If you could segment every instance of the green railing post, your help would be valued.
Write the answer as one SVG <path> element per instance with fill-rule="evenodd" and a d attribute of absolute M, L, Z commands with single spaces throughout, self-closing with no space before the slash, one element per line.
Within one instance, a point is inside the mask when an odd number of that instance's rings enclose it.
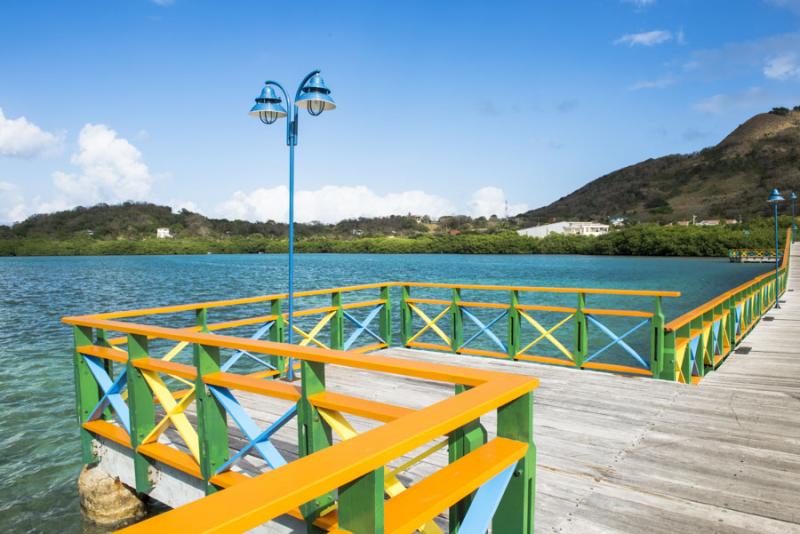
<path fill-rule="evenodd" d="M 391 288 L 388 286 L 384 286 L 380 288 L 380 298 L 385 301 L 383 307 L 379 313 L 379 334 L 389 348 L 392 344 L 392 331 L 391 298 Z"/>
<path fill-rule="evenodd" d="M 684 355 L 680 371 L 682 375 L 687 382 L 691 380 L 691 362 L 690 347 L 688 344 L 684 349 Z M 691 331 L 693 328 L 694 319 L 688 323 L 678 328 L 676 332 L 676 340 L 681 339 L 691 340 Z"/>
<path fill-rule="evenodd" d="M 298 405 L 298 440 L 300 457 L 304 457 L 330 446 L 332 442 L 332 434 L 331 429 L 322 419 L 317 410 L 309 401 L 309 396 L 325 391 L 325 367 L 323 363 L 301 360 L 301 398 Z M 306 521 L 307 533 L 320 533 L 324 531 L 312 524 L 334 501 L 334 495 L 331 491 L 301 506 L 301 512 Z"/>
<path fill-rule="evenodd" d="M 108 348 L 111 348 L 111 344 L 108 340 L 107 330 L 103 329 L 96 329 L 96 345 Z M 107 359 L 103 359 L 103 365 L 104 369 L 113 382 L 114 378 L 113 369 L 113 360 Z M 105 408 L 103 414 L 103 418 L 108 421 L 113 420 L 114 416 L 110 405 Z"/>
<path fill-rule="evenodd" d="M 193 363 L 197 371 L 195 382 L 195 398 L 198 420 L 197 424 L 200 453 L 200 463 L 201 473 L 206 485 L 205 490 L 207 494 L 213 493 L 217 488 L 209 482 L 219 467 L 227 460 L 229 453 L 226 410 L 210 392 L 203 381 L 203 376 L 220 371 L 220 347 L 193 344 Z M 198 309 L 197 314 L 197 323 L 202 332 L 208 332 L 207 323 L 207 309 Z"/>
<path fill-rule="evenodd" d="M 664 331 L 665 319 L 662 307 L 662 297 L 656 295 L 655 300 L 655 308 L 653 316 L 651 319 L 651 339 L 650 362 L 650 369 L 654 378 L 660 378 L 664 355 Z"/>
<path fill-rule="evenodd" d="M 82 425 L 88 420 L 89 415 L 100 399 L 99 388 L 83 356 L 77 351 L 78 347 L 92 344 L 93 332 L 91 328 L 79 326 L 73 326 L 74 349 L 73 355 L 76 408 L 81 443 L 82 459 L 83 463 L 88 464 L 96 460 L 93 450 L 91 433 L 84 429 Z"/>
<path fill-rule="evenodd" d="M 519 311 L 517 308 L 519 304 L 519 292 L 513 289 L 510 293 L 510 299 L 508 315 L 507 342 L 507 347 L 509 358 L 514 359 L 519 352 L 521 340 L 521 327 Z"/>
<path fill-rule="evenodd" d="M 727 333 L 730 346 L 730 351 L 734 350 L 736 346 L 736 311 L 735 302 L 736 296 L 734 295 L 726 299 L 725 306 L 728 312 L 728 317 L 726 325 L 726 333 Z"/>
<path fill-rule="evenodd" d="M 698 348 L 702 353 L 700 357 L 700 363 L 698 366 L 699 372 L 699 376 L 705 376 L 706 372 L 706 364 L 708 364 L 713 370 L 714 360 L 713 330 L 714 314 L 714 309 L 712 308 L 702 314 L 702 334 L 701 343 Z M 706 355 L 708 355 L 710 361 L 706 362 Z M 755 293 L 753 296 L 753 303 L 755 303 Z M 706 331 L 706 325 L 710 325 L 707 332 Z"/>
<path fill-rule="evenodd" d="M 533 394 L 529 392 L 508 404 L 497 409 L 497 436 L 526 442 L 529 446 L 525 456 L 518 463 L 492 520 L 492 532 L 503 533 L 534 534 L 534 515 L 536 450 L 533 437 Z"/>
<path fill-rule="evenodd" d="M 450 309 L 451 321 L 451 348 L 452 352 L 457 352 L 461 347 L 463 343 L 463 313 L 460 306 L 461 296 L 461 291 L 457 288 L 453 288 L 452 291 Z"/>
<path fill-rule="evenodd" d="M 719 348 L 719 354 L 716 353 L 716 349 L 713 344 L 714 333 L 718 331 L 712 322 L 712 332 L 711 336 L 712 340 L 710 353 L 712 358 L 712 364 L 711 369 L 714 370 L 717 368 L 717 356 L 724 356 L 725 348 L 724 350 L 723 335 L 722 331 L 719 333 L 717 341 Z M 713 309 L 712 319 L 715 323 L 718 316 L 721 320 L 724 309 L 724 303 L 718 303 Z"/>
<path fill-rule="evenodd" d="M 271 301 L 271 315 L 275 317 L 273 324 L 270 328 L 269 335 L 270 341 L 283 343 L 285 339 L 285 323 L 282 311 L 282 299 L 276 299 Z M 273 367 L 280 372 L 276 378 L 285 376 L 287 372 L 286 365 L 286 357 L 270 355 L 270 362 Z"/>
<path fill-rule="evenodd" d="M 412 328 L 413 330 L 413 320 L 412 311 L 407 301 L 410 297 L 411 291 L 409 286 L 401 286 L 401 313 L 400 332 L 402 345 L 407 346 L 409 340 L 413 335 Z"/>
<path fill-rule="evenodd" d="M 677 380 L 675 363 L 675 351 L 677 338 L 674 330 L 668 331 L 664 330 L 663 357 L 660 366 L 659 378 L 664 380 L 675 381 Z"/>
<path fill-rule="evenodd" d="M 574 317 L 574 361 L 576 367 L 581 368 L 584 360 L 588 355 L 588 323 L 584 311 L 586 304 L 586 295 L 583 293 L 578 293 L 577 298 L 577 308 Z"/>
<path fill-rule="evenodd" d="M 147 435 L 151 432 L 155 425 L 155 405 L 152 393 L 141 371 L 132 364 L 137 360 L 149 357 L 147 336 L 132 334 L 128 334 L 128 342 L 127 383 L 128 387 L 131 439 L 133 454 L 136 490 L 141 493 L 147 493 L 151 488 L 148 472 L 151 463 L 148 458 L 135 451 Z"/>
<path fill-rule="evenodd" d="M 480 420 L 474 420 L 457 429 L 448 435 L 448 455 L 449 463 L 453 463 L 467 454 L 477 449 L 487 441 L 487 430 L 481 425 Z M 454 534 L 459 530 L 474 495 L 470 495 L 451 507 L 449 511 L 449 533 Z M 465 385 L 455 385 L 455 394 L 457 395 L 468 389 Z"/>
<path fill-rule="evenodd" d="M 336 308 L 335 313 L 330 322 L 330 348 L 336 350 L 342 350 L 344 343 L 344 317 L 342 305 L 342 296 L 341 292 L 331 293 L 331 306 Z"/>
<path fill-rule="evenodd" d="M 384 468 L 381 467 L 339 488 L 338 516 L 339 528 L 349 532 L 361 534 L 383 534 L 384 530 Z"/>

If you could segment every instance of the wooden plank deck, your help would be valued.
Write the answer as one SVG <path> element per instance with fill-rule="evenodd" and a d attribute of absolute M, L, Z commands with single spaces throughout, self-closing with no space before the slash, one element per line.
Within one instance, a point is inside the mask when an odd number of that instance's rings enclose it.
<path fill-rule="evenodd" d="M 800 297 L 800 268 L 793 269 L 782 310 L 770 313 L 740 345 L 751 350 L 747 354 L 740 350 L 696 386 L 536 364 L 395 348 L 381 352 L 392 356 L 535 375 L 542 381 L 535 395 L 535 438 L 537 449 L 536 532 L 760 532 L 800 532 Z M 427 406 L 452 394 L 451 386 L 418 380 L 328 366 L 328 389 L 412 408 Z M 288 403 L 240 392 L 237 396 L 263 428 L 288 408 Z M 437 452 L 410 470 L 403 480 L 412 482 L 447 464 L 446 449 Z M 296 456 L 296 427 L 293 420 L 273 440 L 289 461 Z M 263 469 L 263 462 L 250 455 L 239 466 L 254 474 Z M 302 531 L 290 520 L 267 530 L 276 532 Z M 377 423 L 348 416 L 358 430 L 366 430 Z M 240 432 L 231 427 L 232 445 L 236 450 L 242 445 Z M 494 414 L 481 419 L 491 434 L 496 427 Z M 791 249 L 795 266 L 800 259 L 800 245 Z"/>

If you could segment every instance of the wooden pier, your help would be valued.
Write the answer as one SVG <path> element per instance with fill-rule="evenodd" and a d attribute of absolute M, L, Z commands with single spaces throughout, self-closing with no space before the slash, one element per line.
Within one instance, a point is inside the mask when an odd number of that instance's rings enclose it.
<path fill-rule="evenodd" d="M 491 522 L 493 532 L 666 532 L 800 532 L 800 353 L 795 340 L 800 324 L 799 276 L 788 268 L 800 248 L 789 248 L 789 234 L 778 278 L 767 272 L 666 323 L 659 299 L 681 294 L 663 291 L 456 285 L 440 283 L 389 282 L 303 292 L 304 297 L 329 296 L 332 305 L 295 311 L 295 317 L 322 316 L 311 329 L 294 328 L 303 337 L 298 346 L 284 343 L 286 314 L 281 311 L 283 294 L 64 318 L 74 327 L 77 400 L 83 459 L 145 495 L 177 509 L 132 527 L 130 531 L 304 532 L 307 524 L 338 534 L 484 532 Z M 607 294 L 655 299 L 654 311 L 594 307 Z M 522 292 L 577 295 L 577 307 L 542 305 L 519 299 Z M 187 312 L 193 314 L 194 326 L 166 327 L 141 322 Z M 647 326 L 650 350 L 623 342 L 629 333 Z M 400 329 L 392 328 L 392 288 L 400 289 Z M 619 335 L 602 321 L 611 316 L 628 318 L 627 333 Z M 266 306 L 271 315 L 232 316 L 239 306 Z M 613 345 L 637 365 L 600 360 Z M 246 355 L 265 369 L 233 372 L 233 366 Z M 451 299 L 411 295 L 411 288 L 451 292 Z M 560 357 L 530 353 L 541 341 L 548 341 Z M 251 338 L 223 334 L 223 330 L 258 326 Z M 552 333 L 566 324 L 573 324 L 573 342 Z M 467 347 L 484 335 L 497 349 Z M 352 300 L 352 295 L 377 290 L 380 298 Z M 504 318 L 506 338 L 490 328 Z M 492 297 L 505 291 L 511 296 L 505 304 Z M 587 337 L 603 334 L 607 340 L 588 344 Z M 556 323 L 533 312 L 561 315 Z M 463 321 L 467 318 L 478 327 L 467 333 Z M 300 370 L 301 380 L 293 382 L 289 369 Z M 488 291 L 490 302 L 474 299 Z M 421 328 L 412 321 L 414 313 L 423 321 Z M 400 347 L 391 341 L 399 330 Z"/>
<path fill-rule="evenodd" d="M 767 314 L 722 366 L 695 385 L 528 363 L 398 348 L 380 350 L 383 355 L 435 363 L 452 363 L 473 368 L 537 376 L 542 382 L 535 394 L 535 439 L 537 451 L 535 522 L 536 532 L 800 532 L 800 297 L 800 270 L 791 272 L 781 309 Z M 423 408 L 452 395 L 452 386 L 410 378 L 332 367 L 326 378 L 330 390 L 409 408 Z M 161 464 L 156 464 L 162 477 L 158 497 L 174 507 L 202 497 L 202 482 Z M 238 398 L 263 428 L 285 411 L 287 403 L 244 392 Z M 134 477 L 127 451 L 102 438 L 101 466 L 131 484 Z M 448 465 L 446 447 L 423 460 L 399 478 L 404 482 L 426 477 Z M 292 420 L 272 440 L 289 462 L 296 458 L 296 425 Z M 287 517 L 264 528 L 266 532 L 305 532 L 305 526 L 298 521 Z M 263 471 L 265 462 L 251 454 L 238 466 L 253 476 Z M 238 429 L 229 422 L 229 434 L 234 451 L 246 443 Z M 377 422 L 353 416 L 350 421 L 359 432 L 377 426 Z M 487 430 L 497 428 L 494 414 L 480 418 Z M 798 257 L 800 246 L 793 246 L 793 260 Z M 436 520 L 446 530 L 444 515 Z"/>

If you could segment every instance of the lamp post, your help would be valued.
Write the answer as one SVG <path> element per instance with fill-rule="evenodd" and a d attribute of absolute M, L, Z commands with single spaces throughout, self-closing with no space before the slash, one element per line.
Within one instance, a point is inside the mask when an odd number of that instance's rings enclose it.
<path fill-rule="evenodd" d="M 790 195 L 791 206 L 792 222 L 792 241 L 794 243 L 797 230 L 796 219 L 796 205 L 797 195 L 793 190 Z"/>
<path fill-rule="evenodd" d="M 288 249 L 289 263 L 288 298 L 288 341 L 291 345 L 293 341 L 294 287 L 294 148 L 297 144 L 299 109 L 306 109 L 310 115 L 317 116 L 327 110 L 335 109 L 336 105 L 318 70 L 314 70 L 305 76 L 298 86 L 293 103 L 280 83 L 270 80 L 266 81 L 259 97 L 255 99 L 256 104 L 251 108 L 249 115 L 260 119 L 263 124 L 269 125 L 286 116 L 286 143 L 289 148 L 289 243 Z M 294 380 L 294 362 L 290 356 L 288 363 L 288 380 Z M 283 97 L 275 93 L 275 87 L 279 90 Z"/>
<path fill-rule="evenodd" d="M 785 200 L 780 194 L 777 188 L 774 188 L 768 199 L 768 203 L 773 205 L 774 214 L 775 234 L 775 297 L 776 301 L 775 306 L 776 310 L 780 308 L 779 303 L 779 246 L 778 213 L 778 204 Z"/>

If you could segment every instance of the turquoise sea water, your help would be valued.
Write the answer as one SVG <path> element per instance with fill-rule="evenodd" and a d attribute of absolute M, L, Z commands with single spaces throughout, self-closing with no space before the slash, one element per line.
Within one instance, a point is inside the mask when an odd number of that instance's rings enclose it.
<path fill-rule="evenodd" d="M 92 530 L 81 521 L 75 482 L 80 467 L 73 394 L 70 329 L 59 323 L 61 316 L 281 292 L 285 290 L 286 257 L 278 255 L 34 258 L 0 258 L 0 487 L 0 532 L 74 532 Z M 321 288 L 390 280 L 425 281 L 570 287 L 594 287 L 677 290 L 683 292 L 682 298 L 664 300 L 667 320 L 768 269 L 769 265 L 731 264 L 725 259 L 637 258 L 556 256 L 357 255 L 308 255 L 297 256 L 297 289 Z M 652 299 L 589 298 L 589 306 L 652 310 Z M 538 294 L 522 298 L 526 303 L 575 305 L 574 295 L 560 296 Z M 464 299 L 507 301 L 507 294 L 475 294 Z M 621 332 L 629 323 L 609 321 L 609 325 Z M 428 296 L 449 297 L 448 293 L 421 292 Z M 553 324 L 553 319 L 542 318 L 543 324 Z"/>

